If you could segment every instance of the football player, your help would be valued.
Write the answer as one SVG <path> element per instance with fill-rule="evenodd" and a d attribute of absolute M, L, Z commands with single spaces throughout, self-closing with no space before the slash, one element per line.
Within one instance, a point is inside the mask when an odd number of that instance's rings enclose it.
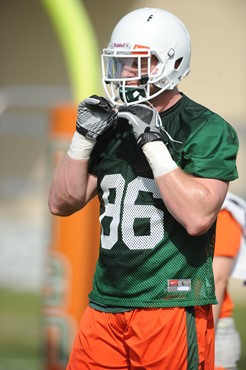
<path fill-rule="evenodd" d="M 114 28 L 109 44 L 102 54 L 102 73 L 106 97 L 92 96 L 79 103 L 75 134 L 67 154 L 55 172 L 50 191 L 49 204 L 51 212 L 56 215 L 66 216 L 81 209 L 95 196 L 99 196 L 101 232 L 100 253 L 96 268 L 89 304 L 82 317 L 81 326 L 74 344 L 67 369 L 158 369 L 163 370 L 212 369 L 214 365 L 214 332 L 212 306 L 216 301 L 212 268 L 216 219 L 227 192 L 229 182 L 237 178 L 236 160 L 238 141 L 235 131 L 224 119 L 179 91 L 178 84 L 190 72 L 190 38 L 186 27 L 176 16 L 162 9 L 144 8 L 133 11 L 122 18 Z"/>
<path fill-rule="evenodd" d="M 215 282 L 216 296 L 219 304 L 213 306 L 214 320 L 216 332 L 215 337 L 215 369 L 220 370 L 225 369 L 236 370 L 237 368 L 241 350 L 241 343 L 239 334 L 236 328 L 233 313 L 234 305 L 228 290 L 228 285 L 230 276 L 237 279 L 246 280 L 246 202 L 240 197 L 230 192 L 228 192 L 218 216 L 216 230 L 215 252 L 214 254 L 213 267 Z"/>

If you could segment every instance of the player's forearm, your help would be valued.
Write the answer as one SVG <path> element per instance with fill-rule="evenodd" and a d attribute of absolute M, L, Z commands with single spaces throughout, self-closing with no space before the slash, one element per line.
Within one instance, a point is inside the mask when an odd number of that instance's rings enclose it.
<path fill-rule="evenodd" d="M 213 310 L 214 326 L 216 327 L 220 313 L 222 304 L 224 298 L 225 290 L 227 285 L 227 281 L 223 280 L 221 280 L 217 282 L 215 281 L 216 292 L 216 296 L 218 303 L 217 305 L 213 305 Z"/>
<path fill-rule="evenodd" d="M 221 307 L 224 299 L 225 291 L 226 291 L 229 279 L 234 263 L 235 259 L 230 257 L 222 256 L 215 255 L 213 261 L 213 265 L 214 279 L 216 296 L 218 303 L 218 304 L 213 306 L 213 307 L 214 322 L 216 326 L 221 311 Z M 217 238 L 220 238 L 220 234 L 219 236 L 218 233 L 216 237 L 216 243 L 219 242 Z M 215 253 L 217 249 L 217 244 L 215 244 Z M 232 241 L 228 240 L 228 244 Z M 225 249 L 226 251 L 226 247 L 225 245 Z"/>
<path fill-rule="evenodd" d="M 211 226 L 215 220 L 222 204 L 228 188 L 227 184 L 218 180 L 196 178 L 183 172 L 179 167 L 163 175 L 155 177 L 156 182 L 160 190 L 164 202 L 169 211 L 185 228 L 190 235 L 200 235 L 206 232 Z"/>
<path fill-rule="evenodd" d="M 87 203 L 91 196 L 90 192 L 87 190 L 88 186 L 88 160 L 75 160 L 66 155 L 56 170 L 53 178 L 50 190 L 49 201 L 49 206 L 51 213 L 57 215 L 62 216 L 66 216 L 71 214 L 84 207 L 83 206 Z"/>

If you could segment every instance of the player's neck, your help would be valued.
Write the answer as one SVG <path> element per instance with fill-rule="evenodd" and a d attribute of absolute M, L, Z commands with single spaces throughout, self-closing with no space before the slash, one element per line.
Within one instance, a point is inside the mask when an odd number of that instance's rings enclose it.
<path fill-rule="evenodd" d="M 150 101 L 151 103 L 155 108 L 158 112 L 162 112 L 170 108 L 178 102 L 182 97 L 176 86 L 173 90 L 167 90 L 162 93 L 158 96 Z"/>

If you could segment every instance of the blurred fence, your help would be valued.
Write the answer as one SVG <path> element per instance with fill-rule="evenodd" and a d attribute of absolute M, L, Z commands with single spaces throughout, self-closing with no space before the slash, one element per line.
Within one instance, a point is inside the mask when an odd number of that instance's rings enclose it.
<path fill-rule="evenodd" d="M 0 201 L 1 205 L 0 210 L 0 286 L 12 288 L 19 290 L 38 290 L 42 284 L 43 266 L 49 235 L 49 214 L 47 204 L 47 192 L 49 180 L 47 170 L 48 133 L 50 118 L 50 109 L 58 103 L 71 100 L 71 93 L 68 87 L 44 86 L 12 86 L 0 89 Z"/>

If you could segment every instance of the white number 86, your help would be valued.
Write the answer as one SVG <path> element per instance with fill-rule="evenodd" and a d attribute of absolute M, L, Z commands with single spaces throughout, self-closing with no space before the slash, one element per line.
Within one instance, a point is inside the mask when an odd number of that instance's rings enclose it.
<path fill-rule="evenodd" d="M 147 204 L 143 205 L 135 204 L 140 191 L 154 194 L 153 198 L 161 199 L 161 195 L 153 179 L 138 177 L 132 181 L 126 186 L 126 182 L 121 174 L 113 174 L 111 175 L 105 175 L 101 183 L 101 187 L 103 191 L 103 196 L 102 196 L 105 206 L 105 211 L 100 217 L 101 222 L 105 216 L 112 218 L 109 235 L 101 234 L 101 244 L 102 248 L 110 250 L 117 242 L 119 238 L 119 232 L 122 232 L 122 239 L 129 249 L 152 249 L 164 238 L 164 212 L 152 205 Z M 149 235 L 135 235 L 134 228 L 134 223 L 135 219 L 149 219 L 150 229 Z M 110 189 L 115 189 L 115 196 L 114 203 L 110 203 L 109 200 Z"/>

